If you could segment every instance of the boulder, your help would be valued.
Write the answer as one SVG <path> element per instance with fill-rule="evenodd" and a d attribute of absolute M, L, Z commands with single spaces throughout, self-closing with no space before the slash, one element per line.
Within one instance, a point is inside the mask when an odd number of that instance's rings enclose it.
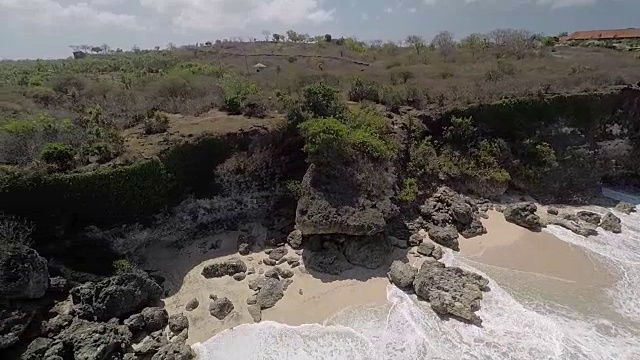
<path fill-rule="evenodd" d="M 163 294 L 162 288 L 143 272 L 137 272 L 113 276 L 98 283 L 87 283 L 71 289 L 71 297 L 73 305 L 73 312 L 79 317 L 86 319 L 106 321 L 115 317 L 120 318 L 139 311 L 146 306 L 156 303 Z"/>
<path fill-rule="evenodd" d="M 191 360 L 195 358 L 195 354 L 190 346 L 182 343 L 171 343 L 162 347 L 157 353 L 152 356 L 151 360 Z"/>
<path fill-rule="evenodd" d="M 54 358 L 58 356 L 64 359 L 70 358 L 74 359 L 93 360 L 109 359 L 112 354 L 122 354 L 132 342 L 132 335 L 127 326 L 117 324 L 117 322 L 98 323 L 76 318 L 69 327 L 56 336 L 52 345 L 45 353 L 45 359 Z"/>
<path fill-rule="evenodd" d="M 430 241 L 428 242 L 424 242 L 418 246 L 417 250 L 416 250 L 418 254 L 425 256 L 430 256 L 435 248 L 435 244 Z"/>
<path fill-rule="evenodd" d="M 488 291 L 488 280 L 477 274 L 455 267 L 446 267 L 441 262 L 424 262 L 417 274 L 413 284 L 415 293 L 422 299 L 430 302 L 431 308 L 440 315 L 450 315 L 476 325 L 480 325 L 482 321 L 475 311 L 479 310 L 483 291 Z"/>
<path fill-rule="evenodd" d="M 144 318 L 142 314 L 138 313 L 139 314 L 134 314 L 129 317 L 123 321 L 123 324 L 129 328 L 131 332 L 135 335 L 141 332 L 145 329 L 146 324 Z"/>
<path fill-rule="evenodd" d="M 226 297 L 217 298 L 210 303 L 209 308 L 209 313 L 213 316 L 220 320 L 222 320 L 225 318 L 233 311 L 234 307 L 233 303 Z"/>
<path fill-rule="evenodd" d="M 242 234 L 238 236 L 237 245 L 238 249 L 238 253 L 241 255 L 249 255 L 251 252 L 252 241 L 251 238 L 243 234 Z"/>
<path fill-rule="evenodd" d="M 466 238 L 470 238 L 488 233 L 486 229 L 482 223 L 478 218 L 473 218 L 470 223 L 463 225 L 457 225 L 457 229 L 460 234 L 461 235 Z M 482 214 L 478 213 L 478 216 L 482 216 Z"/>
<path fill-rule="evenodd" d="M 213 278 L 217 278 L 225 276 L 232 276 L 237 273 L 246 272 L 247 268 L 246 264 L 240 259 L 236 258 L 232 258 L 221 262 L 218 262 L 205 266 L 202 271 L 202 276 L 208 279 Z"/>
<path fill-rule="evenodd" d="M 557 225 L 565 228 L 579 235 L 587 237 L 590 236 L 594 236 L 598 234 L 596 228 L 593 224 L 588 223 L 581 220 L 577 219 L 577 217 L 570 217 L 548 216 L 548 223 L 550 224 Z"/>
<path fill-rule="evenodd" d="M 438 246 L 436 246 L 433 250 L 430 256 L 435 259 L 438 260 L 442 259 L 443 255 L 443 252 L 442 247 Z"/>
<path fill-rule="evenodd" d="M 24 353 L 21 355 L 20 360 L 39 360 L 43 359 L 46 352 L 52 345 L 54 341 L 53 339 L 40 337 L 33 340 L 28 346 Z"/>
<path fill-rule="evenodd" d="M 199 307 L 199 302 L 197 298 L 191 298 L 193 299 L 189 300 L 185 306 L 185 310 L 188 311 L 192 311 Z"/>
<path fill-rule="evenodd" d="M 36 308 L 29 306 L 26 304 L 13 304 L 4 303 L 0 299 L 0 349 L 6 348 L 13 345 L 19 341 L 20 337 L 30 324 L 36 313 Z"/>
<path fill-rule="evenodd" d="M 423 242 L 425 234 L 418 232 L 413 234 L 409 237 L 408 245 L 414 247 L 412 246 L 417 246 L 421 244 Z"/>
<path fill-rule="evenodd" d="M 394 215 L 397 210 L 390 200 L 393 193 L 393 180 L 388 172 L 380 171 L 375 174 L 376 169 L 359 169 L 361 164 L 352 164 L 348 167 L 332 167 L 331 171 L 321 168 L 314 164 L 310 165 L 302 181 L 301 188 L 301 194 L 298 201 L 296 213 L 296 227 L 304 236 L 318 234 L 340 234 L 358 236 L 370 236 L 384 231 L 386 226 L 386 219 Z"/>
<path fill-rule="evenodd" d="M 392 246 L 401 249 L 406 249 L 410 246 L 409 245 L 407 240 L 401 240 L 395 237 L 391 236 L 389 236 L 389 241 L 391 245 Z"/>
<path fill-rule="evenodd" d="M 621 233 L 622 230 L 621 221 L 617 216 L 610 212 L 608 212 L 602 219 L 601 223 L 599 225 L 602 229 L 615 233 Z"/>
<path fill-rule="evenodd" d="M 49 284 L 49 277 L 47 261 L 42 257 L 32 248 L 22 245 L 5 245 L 0 252 L 0 298 L 11 299 L 35 299 L 44 296 Z"/>
<path fill-rule="evenodd" d="M 287 255 L 288 251 L 288 249 L 284 247 L 279 247 L 271 250 L 269 254 L 269 259 L 271 259 L 277 261 L 281 260 L 283 258 Z"/>
<path fill-rule="evenodd" d="M 141 314 L 144 320 L 145 326 L 145 331 L 149 333 L 159 330 L 164 329 L 168 322 L 168 314 L 166 310 L 158 307 L 148 307 L 142 310 Z"/>
<path fill-rule="evenodd" d="M 548 209 L 547 207 L 547 213 L 551 215 L 557 215 L 559 214 L 559 210 L 557 208 L 553 207 L 549 207 Z"/>
<path fill-rule="evenodd" d="M 234 280 L 239 281 L 241 281 L 245 279 L 247 275 L 247 273 L 241 272 L 242 273 L 237 273 L 232 276 Z"/>
<path fill-rule="evenodd" d="M 525 203 L 520 203 L 507 205 L 504 209 L 503 213 L 505 220 L 525 228 L 535 231 L 540 231 L 542 224 L 540 218 L 536 215 L 537 207 L 533 202 L 529 202 Z"/>
<path fill-rule="evenodd" d="M 586 222 L 597 226 L 600 223 L 601 219 L 600 215 L 591 211 L 581 210 L 576 213 L 577 217 L 581 220 Z"/>
<path fill-rule="evenodd" d="M 277 280 L 281 279 L 280 278 L 279 272 L 276 270 L 279 268 L 275 267 L 274 268 L 267 270 L 264 274 L 265 277 L 269 278 L 273 278 Z"/>
<path fill-rule="evenodd" d="M 271 278 L 265 278 L 258 291 L 256 300 L 261 309 L 272 308 L 284 295 L 284 290 L 283 283 L 279 280 Z"/>
<path fill-rule="evenodd" d="M 305 251 L 304 256 L 304 262 L 307 269 L 314 270 L 321 273 L 333 275 L 339 275 L 344 271 L 353 268 L 353 266 L 337 248 L 326 248 L 319 251 Z"/>
<path fill-rule="evenodd" d="M 294 272 L 293 271 L 289 269 L 285 269 L 277 267 L 275 269 L 280 277 L 284 279 L 288 279 L 293 277 L 294 276 Z"/>
<path fill-rule="evenodd" d="M 410 288 L 412 285 L 416 275 L 417 271 L 411 264 L 402 262 L 397 260 L 391 264 L 390 269 L 387 275 L 391 283 L 395 285 L 400 288 Z"/>
<path fill-rule="evenodd" d="M 287 237 L 287 242 L 293 249 L 297 249 L 301 248 L 302 244 L 303 237 L 301 231 L 296 229 L 296 230 L 291 231 Z"/>
<path fill-rule="evenodd" d="M 166 336 L 163 335 L 161 331 L 156 331 L 146 336 L 140 341 L 137 343 L 132 345 L 132 349 L 137 356 L 146 357 L 154 354 L 161 348 L 169 343 Z"/>
<path fill-rule="evenodd" d="M 636 207 L 632 204 L 625 202 L 619 202 L 615 207 L 616 210 L 626 214 L 629 214 L 636 211 Z"/>
<path fill-rule="evenodd" d="M 262 319 L 261 309 L 260 305 L 252 304 L 247 307 L 249 313 L 252 318 L 256 323 L 261 321 Z"/>
<path fill-rule="evenodd" d="M 450 226 L 442 227 L 438 226 L 434 226 L 429 229 L 428 234 L 430 239 L 434 242 L 457 251 L 459 250 L 458 233 L 454 227 Z"/>
<path fill-rule="evenodd" d="M 189 320 L 184 314 L 180 313 L 178 314 L 174 314 L 169 317 L 168 323 L 168 327 L 171 332 L 175 334 L 179 334 L 180 333 L 184 330 L 189 328 Z"/>
<path fill-rule="evenodd" d="M 385 263 L 391 251 L 391 246 L 389 241 L 383 233 L 368 237 L 352 237 L 345 241 L 344 248 L 344 254 L 347 261 L 354 265 L 362 266 L 369 269 L 373 269 L 377 268 Z"/>

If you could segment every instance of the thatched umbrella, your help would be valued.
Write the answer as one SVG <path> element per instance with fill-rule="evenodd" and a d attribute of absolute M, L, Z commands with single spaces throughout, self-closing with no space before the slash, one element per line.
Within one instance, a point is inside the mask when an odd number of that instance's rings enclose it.
<path fill-rule="evenodd" d="M 262 69 L 267 68 L 267 66 L 261 63 L 258 63 L 253 66 L 255 69 L 256 67 L 256 72 L 260 72 Z"/>

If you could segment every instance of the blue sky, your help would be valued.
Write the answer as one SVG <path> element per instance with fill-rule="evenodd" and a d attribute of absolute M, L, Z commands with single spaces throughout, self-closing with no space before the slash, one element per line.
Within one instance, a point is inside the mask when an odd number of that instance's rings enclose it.
<path fill-rule="evenodd" d="M 45 58 L 66 57 L 70 55 L 69 45 L 84 44 L 99 45 L 105 43 L 113 47 L 131 48 L 134 44 L 144 48 L 156 46 L 164 47 L 170 42 L 178 44 L 201 42 L 235 36 L 261 38 L 262 29 L 283 33 L 289 29 L 313 35 L 326 33 L 356 37 L 365 40 L 399 40 L 410 34 L 418 34 L 428 39 L 439 31 L 448 30 L 460 38 L 472 32 L 487 32 L 496 28 L 522 28 L 536 32 L 555 34 L 559 32 L 592 29 L 640 27 L 640 0 L 341 0 L 80 0 L 0 0 L 0 58 Z"/>

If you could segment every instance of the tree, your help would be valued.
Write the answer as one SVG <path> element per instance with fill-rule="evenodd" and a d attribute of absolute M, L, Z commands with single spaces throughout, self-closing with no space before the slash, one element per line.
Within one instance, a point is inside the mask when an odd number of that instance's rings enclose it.
<path fill-rule="evenodd" d="M 160 50 L 160 46 L 155 46 L 154 49 L 155 51 L 159 51 Z"/>
<path fill-rule="evenodd" d="M 102 52 L 107 53 L 111 51 L 111 49 L 109 45 L 107 44 L 102 44 L 101 46 Z"/>
<path fill-rule="evenodd" d="M 102 52 L 103 49 L 101 47 L 97 46 L 93 46 L 92 48 L 91 46 L 91 52 L 98 54 L 98 53 Z"/>
<path fill-rule="evenodd" d="M 518 58 L 523 58 L 527 50 L 532 48 L 534 44 L 533 36 L 530 31 L 518 29 L 496 29 L 488 34 L 489 39 L 505 53 L 516 56 Z"/>
<path fill-rule="evenodd" d="M 488 40 L 486 36 L 482 34 L 478 33 L 472 33 L 460 41 L 460 46 L 461 46 L 470 50 L 472 55 L 472 58 L 475 59 L 478 52 L 483 50 L 486 48 Z"/>
<path fill-rule="evenodd" d="M 421 36 L 415 35 L 408 35 L 405 40 L 407 44 L 411 45 L 415 49 L 417 54 L 420 54 L 420 51 L 425 47 L 425 43 L 423 38 Z"/>
<path fill-rule="evenodd" d="M 273 39 L 275 42 L 279 42 L 282 38 L 283 39 L 282 35 L 278 34 L 272 34 Z"/>
<path fill-rule="evenodd" d="M 141 51 L 140 47 L 136 46 L 138 45 L 133 45 L 132 50 L 135 53 L 139 53 Z"/>
<path fill-rule="evenodd" d="M 286 33 L 288 40 L 292 42 L 298 42 L 299 40 L 299 34 L 293 30 L 288 30 Z"/>
<path fill-rule="evenodd" d="M 453 54 L 455 50 L 455 42 L 453 33 L 446 31 L 442 31 L 437 34 L 431 41 L 431 46 L 439 51 L 442 56 L 446 58 L 450 58 Z"/>
<path fill-rule="evenodd" d="M 330 34 L 326 34 L 325 33 L 324 38 L 325 41 L 330 43 L 332 40 L 332 36 Z"/>
<path fill-rule="evenodd" d="M 265 41 L 269 41 L 271 38 L 271 32 L 268 30 L 264 30 L 263 29 L 262 34 L 265 38 Z"/>

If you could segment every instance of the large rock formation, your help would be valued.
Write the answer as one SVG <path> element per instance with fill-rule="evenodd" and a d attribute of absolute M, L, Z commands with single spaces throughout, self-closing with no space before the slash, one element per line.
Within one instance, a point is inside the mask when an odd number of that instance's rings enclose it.
<path fill-rule="evenodd" d="M 49 279 L 47 261 L 42 257 L 32 248 L 22 245 L 10 245 L 3 248 L 0 252 L 0 298 L 13 299 L 34 299 L 42 297 L 45 293 L 48 287 Z"/>
<path fill-rule="evenodd" d="M 542 224 L 540 217 L 536 215 L 537 207 L 534 203 L 530 202 L 524 203 L 511 204 L 505 207 L 503 211 L 503 215 L 507 221 L 534 231 L 540 231 Z"/>
<path fill-rule="evenodd" d="M 93 360 L 110 359 L 117 354 L 122 355 L 131 343 L 132 339 L 132 335 L 127 326 L 119 325 L 115 322 L 102 323 L 98 323 L 76 318 L 69 327 L 56 336 L 44 355 L 44 359 L 80 359 Z"/>
<path fill-rule="evenodd" d="M 477 274 L 455 267 L 446 267 L 442 263 L 434 261 L 425 261 L 416 275 L 413 284 L 414 290 L 419 297 L 429 302 L 433 310 L 440 315 L 450 315 L 479 326 L 482 321 L 475 311 L 479 310 L 483 291 L 488 291 L 488 280 Z"/>
<path fill-rule="evenodd" d="M 386 226 L 386 220 L 395 213 L 396 209 L 391 202 L 393 178 L 386 172 L 367 168 L 366 164 L 355 165 L 348 169 L 318 169 L 316 165 L 311 164 L 308 169 L 302 181 L 302 191 L 298 202 L 296 214 L 296 227 L 303 235 L 324 234 L 338 234 L 366 236 L 383 232 Z"/>
<path fill-rule="evenodd" d="M 576 216 L 563 216 L 549 215 L 548 220 L 547 220 L 549 224 L 556 225 L 563 227 L 579 235 L 587 237 L 590 236 L 594 236 L 598 234 L 596 228 L 596 226 L 592 224 L 577 218 Z"/>
<path fill-rule="evenodd" d="M 137 272 L 118 275 L 106 279 L 98 283 L 86 283 L 71 290 L 74 313 L 81 318 L 105 321 L 115 317 L 123 317 L 138 311 L 150 304 L 154 303 L 159 300 L 163 293 L 162 288 L 146 274 Z"/>
<path fill-rule="evenodd" d="M 373 236 L 353 238 L 346 240 L 344 244 L 344 254 L 346 259 L 352 264 L 365 267 L 365 268 L 374 269 L 385 263 L 391 251 L 391 246 L 390 242 L 384 234 L 378 234 Z"/>
<path fill-rule="evenodd" d="M 36 314 L 36 309 L 32 306 L 26 303 L 10 303 L 0 299 L 0 349 L 6 348 L 13 345 L 19 341 L 20 337 L 25 331 Z"/>

